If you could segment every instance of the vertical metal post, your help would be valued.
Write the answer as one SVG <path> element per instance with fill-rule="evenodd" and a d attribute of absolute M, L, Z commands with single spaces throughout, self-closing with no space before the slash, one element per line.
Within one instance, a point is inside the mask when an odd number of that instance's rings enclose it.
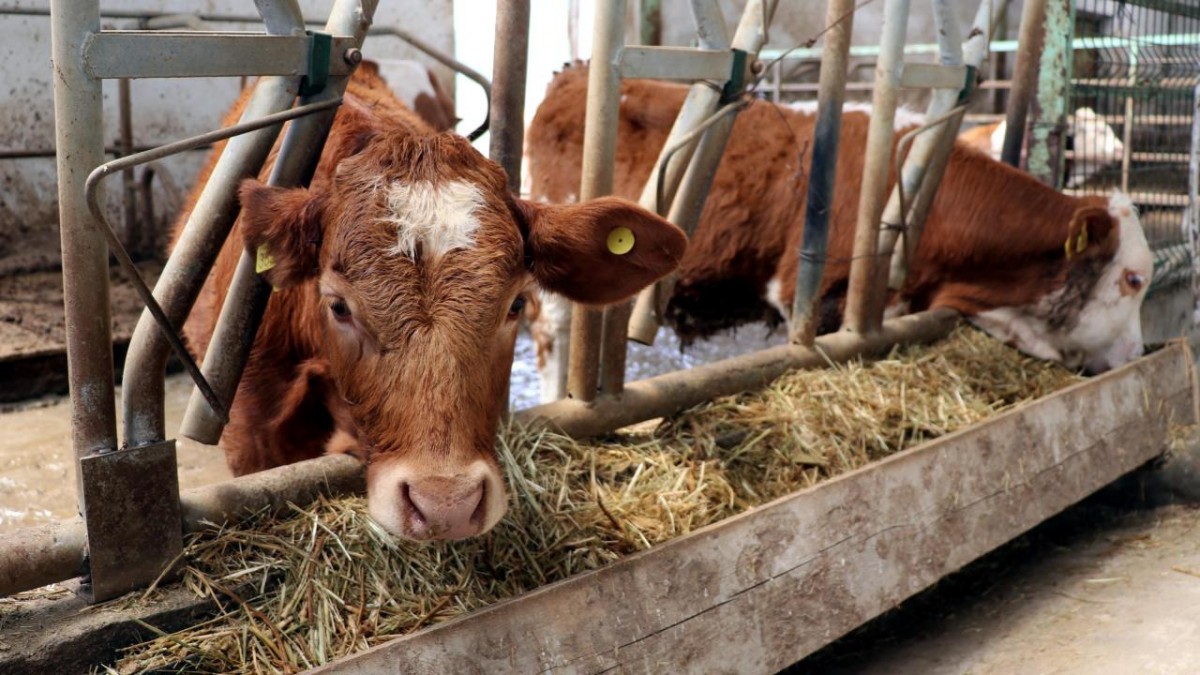
<path fill-rule="evenodd" d="M 117 449 L 108 272 L 108 248 L 99 228 L 95 226 L 85 200 L 85 181 L 90 172 L 103 161 L 103 127 L 101 82 L 89 76 L 81 59 L 84 42 L 100 29 L 99 0 L 54 0 L 51 4 L 52 47 L 56 125 L 57 168 L 65 312 L 72 419 L 72 443 L 76 459 Z M 80 510 L 85 512 L 84 493 L 80 482 Z"/>
<path fill-rule="evenodd" d="M 76 463 L 78 503 L 88 535 L 88 575 L 79 591 L 92 602 L 109 599 L 159 578 L 182 549 L 181 522 L 174 445 L 168 442 L 133 450 L 117 451 L 108 275 L 108 249 L 100 228 L 96 227 L 86 203 L 86 178 L 103 160 L 102 83 L 88 74 L 83 58 L 84 44 L 101 29 L 98 0 L 73 1 L 55 0 L 51 3 L 52 55 L 55 77 L 55 114 L 68 362 L 72 412 L 72 440 Z"/>
<path fill-rule="evenodd" d="M 122 171 L 124 244 L 135 260 L 143 256 L 145 243 L 138 225 L 137 206 L 137 185 L 133 168 Z M 134 151 L 132 124 L 131 87 L 130 80 L 123 78 L 118 81 L 119 131 L 120 150 L 123 156 L 131 155 Z"/>
<path fill-rule="evenodd" d="M 1019 29 L 1018 45 L 1012 82 L 1006 114 L 1006 132 L 1000 160 L 1014 167 L 1019 166 L 1029 107 L 1034 97 L 1039 59 L 1042 48 L 1047 0 L 1026 0 Z"/>
<path fill-rule="evenodd" d="M 882 319 L 881 308 L 872 307 L 872 285 L 876 263 L 879 225 L 884 206 L 893 149 L 895 109 L 903 64 L 903 54 L 909 10 L 909 0 L 887 0 L 884 11 L 880 52 L 876 68 L 872 115 L 869 128 L 850 275 L 845 316 L 845 329 L 862 334 L 878 331 Z"/>
<path fill-rule="evenodd" d="M 1072 14 L 1073 0 L 1050 0 L 1046 6 L 1042 49 L 1037 84 L 1037 96 L 1031 114 L 1031 137 L 1028 144 L 1027 165 L 1029 173 L 1045 184 L 1057 188 L 1062 180 L 1066 128 L 1067 100 L 1069 94 L 1071 70 Z"/>
<path fill-rule="evenodd" d="M 661 45 L 662 21 L 661 0 L 636 0 L 639 34 L 639 45 Z"/>
<path fill-rule="evenodd" d="M 1125 104 L 1123 130 L 1123 147 L 1121 170 L 1121 191 L 1128 193 L 1133 151 L 1133 138 L 1135 103 L 1135 96 L 1138 73 L 1139 44 L 1137 40 L 1131 40 L 1129 45 L 1130 69 L 1128 81 L 1129 93 L 1126 97 Z"/>
<path fill-rule="evenodd" d="M 1200 151 L 1200 84 L 1194 90 L 1189 164 L 1188 197 L 1188 207 L 1185 225 L 1192 264 L 1192 283 L 1194 303 L 1200 300 L 1200 202 Z M 1193 318 L 1194 323 L 1198 315 L 1194 313 Z"/>
<path fill-rule="evenodd" d="M 612 191 L 618 117 L 620 82 L 617 60 L 624 41 L 625 0 L 596 3 L 593 51 L 589 69 L 588 98 L 586 112 L 580 202 L 606 195 Z M 583 401 L 594 400 L 599 382 L 599 360 L 603 310 L 583 305 L 575 305 L 572 314 L 568 383 L 568 395 Z"/>
<path fill-rule="evenodd" d="M 496 32 L 492 86 L 489 154 L 491 159 L 499 163 L 507 173 L 509 189 L 515 194 L 520 192 L 522 151 L 524 131 L 524 112 L 528 55 L 530 6 L 529 0 L 497 0 Z"/>
<path fill-rule="evenodd" d="M 271 295 L 271 288 L 256 274 L 253 257 L 243 250 L 204 360 L 203 373 L 223 401 L 232 402 L 254 342 L 258 327 Z M 306 185 L 311 178 L 336 112 L 312 114 L 291 122 L 267 183 L 278 186 Z M 340 35 L 353 35 L 357 44 L 361 45 L 371 21 L 377 1 L 338 0 L 331 11 L 325 32 Z M 199 391 L 193 390 L 179 434 L 207 444 L 216 444 L 224 426 Z M 343 93 L 349 76 L 331 79 L 323 91 L 302 101 L 307 104 L 338 97 Z"/>
<path fill-rule="evenodd" d="M 817 327 L 816 315 L 813 310 L 824 273 L 829 219 L 833 204 L 839 141 L 846 83 L 849 49 L 851 41 L 855 0 L 828 0 L 826 16 L 826 31 L 820 65 L 817 116 L 812 151 L 802 244 L 799 253 L 798 272 L 789 325 L 791 342 L 811 346 L 815 339 Z"/>

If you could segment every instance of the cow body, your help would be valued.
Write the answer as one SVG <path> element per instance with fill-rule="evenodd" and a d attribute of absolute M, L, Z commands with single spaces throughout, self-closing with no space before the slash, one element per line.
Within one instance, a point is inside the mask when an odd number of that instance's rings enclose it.
<path fill-rule="evenodd" d="M 892 298 L 893 311 L 948 307 L 958 310 L 994 335 L 1035 356 L 1101 371 L 1141 354 L 1139 308 L 1153 265 L 1134 209 L 1125 197 L 1079 199 L 1059 194 L 1021 172 L 960 144 L 954 149 L 904 289 Z M 787 320 L 792 303 L 803 224 L 815 111 L 810 108 L 791 109 L 757 101 L 740 112 L 696 230 L 679 269 L 680 276 L 664 317 L 684 343 L 750 322 Z M 534 197 L 551 202 L 569 201 L 578 192 L 587 68 L 573 67 L 556 76 L 529 129 L 529 163 Z M 840 326 L 850 266 L 870 114 L 859 106 L 848 106 L 843 118 L 825 272 L 820 291 L 822 333 Z M 647 81 L 627 81 L 622 88 L 614 193 L 630 197 L 639 195 L 687 92 L 683 87 Z M 549 339 L 559 328 L 540 320 L 535 330 L 545 363 L 561 358 L 566 346 Z M 901 133 L 915 126 L 914 115 L 906 111 L 896 117 Z M 1087 244 L 1065 256 L 1066 241 Z"/>
<path fill-rule="evenodd" d="M 275 188 L 250 180 L 240 188 L 242 211 L 185 328 L 190 347 L 199 357 L 206 349 L 242 251 L 272 259 L 262 277 L 275 286 L 238 389 L 222 439 L 232 471 L 240 475 L 332 452 L 351 452 L 366 462 L 371 515 L 390 532 L 415 539 L 460 538 L 488 530 L 505 512 L 504 488 L 493 446 L 523 303 L 536 284 L 583 302 L 603 305 L 626 297 L 673 268 L 687 243 L 677 227 L 614 197 L 569 207 L 542 207 L 510 195 L 502 169 L 476 152 L 464 138 L 435 130 L 397 100 L 373 67 L 360 68 L 351 80 L 309 188 Z M 610 229 L 627 226 L 638 238 L 634 249 L 619 257 L 604 249 Z M 226 120 L 236 120 L 249 97 L 246 93 Z M 207 176 L 223 147 L 217 147 L 202 175 Z"/>

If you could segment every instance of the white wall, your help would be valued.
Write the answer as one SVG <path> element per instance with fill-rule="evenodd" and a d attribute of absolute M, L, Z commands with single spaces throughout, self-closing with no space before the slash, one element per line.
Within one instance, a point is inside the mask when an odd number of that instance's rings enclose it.
<path fill-rule="evenodd" d="M 49 17 L 0 15 L 0 150 L 54 149 L 53 96 L 50 57 Z M 222 116 L 239 92 L 238 78 L 200 80 L 139 80 L 132 83 L 134 134 L 137 145 L 160 144 L 218 128 Z M 0 160 L 0 258 L 30 249 L 56 246 L 57 234 L 57 190 L 54 158 Z M 402 25 L 446 52 L 453 53 L 452 0 L 382 0 L 376 18 L 376 25 Z M 192 12 L 253 15 L 254 4 L 246 0 L 102 0 L 103 11 Z M 389 60 L 411 58 L 433 63 L 394 37 L 369 38 L 363 51 L 370 58 L 381 61 L 385 76 Z M 189 190 L 205 153 L 196 152 L 166 160 L 164 164 L 183 193 Z M 117 144 L 116 82 L 105 82 L 106 144 Z M 300 4 L 307 18 L 327 17 L 333 0 L 300 0 Z M 5 5 L 26 8 L 48 8 L 49 0 L 6 0 Z M 120 178 L 109 179 L 109 202 L 119 195 Z M 214 23 L 215 28 L 225 30 L 250 30 L 254 27 Z M 119 28 L 130 26 L 128 20 L 105 20 L 106 27 Z M 444 82 L 450 82 L 451 72 L 439 65 L 435 68 Z M 160 190 L 155 201 L 160 206 L 169 200 Z"/>

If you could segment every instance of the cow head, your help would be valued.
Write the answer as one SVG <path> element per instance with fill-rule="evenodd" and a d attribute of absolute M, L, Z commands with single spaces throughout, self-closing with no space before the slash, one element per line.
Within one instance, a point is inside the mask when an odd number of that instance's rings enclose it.
<path fill-rule="evenodd" d="M 1067 366 L 1097 374 L 1128 362 L 1144 353 L 1140 309 L 1153 274 L 1153 258 L 1135 209 L 1126 194 L 1115 193 L 1106 206 L 1096 205 L 1081 206 L 1073 215 L 1062 250 L 1053 254 L 1062 258 L 1059 264 L 1048 267 L 1058 277 L 1054 289 L 1035 303 L 1018 307 L 1003 307 L 982 312 L 971 318 L 973 322 L 993 335 L 1036 357 L 1063 362 Z"/>
<path fill-rule="evenodd" d="M 422 137 L 402 132 L 363 133 L 356 141 L 361 147 L 305 189 L 280 189 L 249 181 L 241 187 L 243 235 L 249 252 L 262 251 L 274 260 L 263 276 L 276 287 L 307 285 L 310 301 L 300 315 L 322 336 L 332 378 L 350 413 L 361 452 L 367 464 L 369 510 L 374 519 L 393 534 L 412 539 L 457 539 L 488 531 L 505 513 L 506 499 L 494 445 L 522 307 L 536 284 L 582 303 L 604 304 L 622 300 L 676 267 L 687 241 L 678 227 L 616 197 L 563 206 L 536 204 L 512 197 L 500 167 L 481 156 L 465 139 L 449 134 Z"/>

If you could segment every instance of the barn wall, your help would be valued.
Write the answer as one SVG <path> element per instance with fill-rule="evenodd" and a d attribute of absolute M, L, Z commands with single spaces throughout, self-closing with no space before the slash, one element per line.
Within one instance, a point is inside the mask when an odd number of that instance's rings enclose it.
<path fill-rule="evenodd" d="M 54 150 L 53 94 L 50 59 L 51 43 L 48 17 L 0 15 L 0 150 Z M 17 255 L 35 265 L 57 258 L 57 193 L 54 158 L 0 159 L 0 274 Z M 134 138 L 137 145 L 160 144 L 213 129 L 240 89 L 237 77 L 202 80 L 140 80 L 132 83 Z M 448 53 L 453 53 L 452 0 L 387 0 L 380 5 L 375 25 L 402 25 Z M 246 15 L 253 12 L 253 4 L 244 0 L 207 0 L 203 2 L 176 0 L 109 0 L 101 3 L 102 9 L 164 13 L 202 12 Z M 453 82 L 451 71 L 435 64 L 394 37 L 368 39 L 364 50 L 369 58 L 381 60 L 386 77 L 388 60 L 413 58 L 435 65 L 438 77 L 448 85 Z M 195 152 L 163 161 L 177 190 L 187 194 L 205 153 Z M 104 142 L 113 147 L 117 141 L 117 83 L 106 81 L 104 91 L 106 129 Z M 154 192 L 160 226 L 168 221 L 180 197 L 158 183 Z M 326 17 L 333 0 L 300 0 L 306 18 Z M 119 176 L 108 179 L 111 218 L 121 218 L 115 200 L 121 194 Z M 5 5 L 27 8 L 48 8 L 48 0 L 9 2 Z M 254 30 L 253 25 L 213 24 L 215 29 Z M 106 27 L 121 28 L 132 25 L 129 20 L 105 20 Z"/>

